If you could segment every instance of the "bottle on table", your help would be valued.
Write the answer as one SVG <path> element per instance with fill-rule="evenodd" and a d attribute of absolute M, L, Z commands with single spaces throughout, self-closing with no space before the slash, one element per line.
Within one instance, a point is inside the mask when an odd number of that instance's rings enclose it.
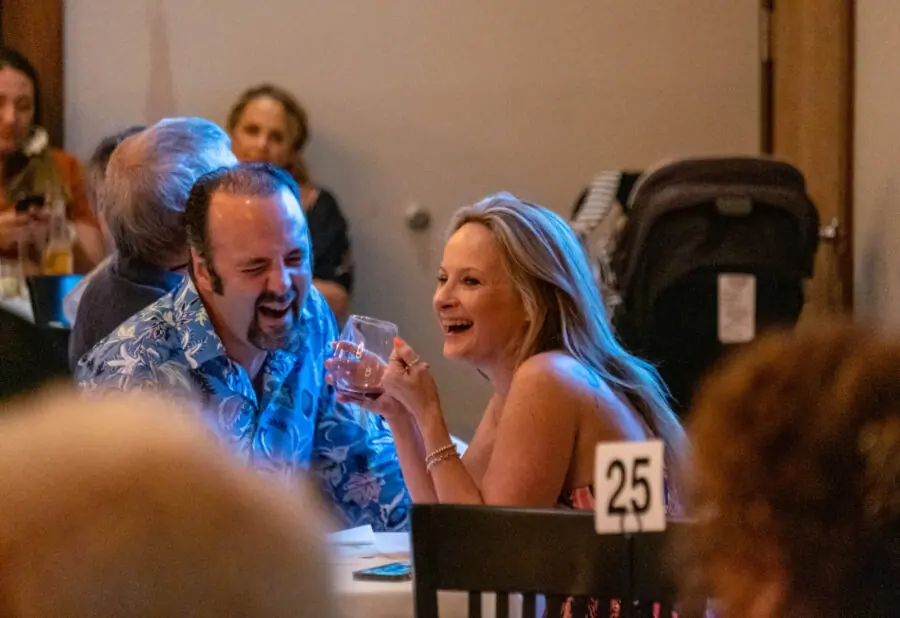
<path fill-rule="evenodd" d="M 65 275 L 74 273 L 74 233 L 66 216 L 65 201 L 61 198 L 57 198 L 52 201 L 49 231 L 46 245 L 43 252 L 41 271 L 43 275 Z"/>

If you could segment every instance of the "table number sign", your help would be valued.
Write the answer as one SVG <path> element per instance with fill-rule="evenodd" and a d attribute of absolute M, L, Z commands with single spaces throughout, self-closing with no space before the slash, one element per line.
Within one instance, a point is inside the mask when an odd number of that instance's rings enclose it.
<path fill-rule="evenodd" d="M 662 441 L 647 441 L 643 442 L 614 442 L 598 444 L 596 449 L 594 486 L 595 502 L 595 526 L 597 534 L 614 534 L 664 531 L 666 526 L 666 513 L 664 493 L 663 456 L 664 446 Z"/>

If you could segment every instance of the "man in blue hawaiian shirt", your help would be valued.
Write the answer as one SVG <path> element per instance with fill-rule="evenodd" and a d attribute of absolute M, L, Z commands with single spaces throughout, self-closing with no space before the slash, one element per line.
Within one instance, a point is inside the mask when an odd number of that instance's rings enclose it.
<path fill-rule="evenodd" d="M 332 387 L 326 384 L 324 364 L 338 335 L 335 320 L 322 296 L 312 286 L 310 242 L 297 186 L 286 172 L 269 164 L 247 163 L 205 174 L 192 187 L 185 212 L 192 262 L 191 274 L 182 285 L 125 322 L 80 361 L 75 377 L 86 391 L 145 389 L 199 398 L 215 431 L 254 467 L 288 478 L 298 470 L 312 469 L 349 525 L 371 524 L 376 530 L 396 530 L 408 527 L 409 497 L 402 478 L 392 437 L 382 419 L 336 401 Z"/>

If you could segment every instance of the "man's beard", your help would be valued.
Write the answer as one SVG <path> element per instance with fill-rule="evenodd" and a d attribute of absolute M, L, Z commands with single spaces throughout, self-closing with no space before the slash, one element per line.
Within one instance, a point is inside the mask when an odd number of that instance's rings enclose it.
<path fill-rule="evenodd" d="M 248 341 L 255 347 L 261 350 L 270 351 L 280 350 L 289 351 L 294 351 L 299 348 L 301 335 L 299 315 L 298 292 L 294 289 L 289 293 L 283 296 L 279 296 L 271 292 L 265 292 L 256 300 L 256 307 L 253 318 L 248 330 Z M 290 302 L 288 313 L 283 324 L 268 331 L 263 330 L 259 321 L 259 307 L 266 303 L 286 304 Z"/>

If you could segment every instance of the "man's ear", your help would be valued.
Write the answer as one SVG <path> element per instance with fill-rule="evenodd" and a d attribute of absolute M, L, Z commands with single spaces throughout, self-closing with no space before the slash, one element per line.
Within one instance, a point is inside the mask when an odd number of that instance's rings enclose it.
<path fill-rule="evenodd" d="M 213 293 L 212 277 L 205 259 L 202 258 L 198 253 L 191 249 L 190 254 L 194 280 L 195 284 L 198 289 L 208 293 Z"/>

